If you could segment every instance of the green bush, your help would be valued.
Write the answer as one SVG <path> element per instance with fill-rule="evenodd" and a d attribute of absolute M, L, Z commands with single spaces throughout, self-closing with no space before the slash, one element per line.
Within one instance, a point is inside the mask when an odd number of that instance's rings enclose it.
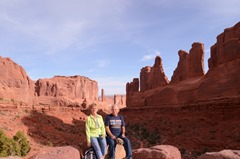
<path fill-rule="evenodd" d="M 25 136 L 23 132 L 19 131 L 16 134 L 13 138 L 8 138 L 1 129 L 0 132 L 0 157 L 15 156 L 24 156 L 30 151 L 30 147 L 26 137 Z"/>
<path fill-rule="evenodd" d="M 30 151 L 30 147 L 29 142 L 28 142 L 26 137 L 22 131 L 18 131 L 13 137 L 13 140 L 16 142 L 20 149 L 20 155 L 22 156 L 26 156 L 29 151 Z"/>

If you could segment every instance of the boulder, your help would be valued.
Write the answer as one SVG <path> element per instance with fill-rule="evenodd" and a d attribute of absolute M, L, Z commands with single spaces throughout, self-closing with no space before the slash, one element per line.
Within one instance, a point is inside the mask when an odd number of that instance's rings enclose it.
<path fill-rule="evenodd" d="M 140 159 L 181 159 L 181 154 L 179 150 L 175 147 L 170 145 L 158 145 L 150 148 L 142 148 L 134 150 L 133 151 L 133 158 Z"/>
<path fill-rule="evenodd" d="M 198 159 L 240 159 L 240 150 L 223 150 L 219 152 L 208 152 L 204 154 L 197 158 Z"/>
<path fill-rule="evenodd" d="M 70 146 L 65 146 L 63 147 L 57 147 L 51 148 L 48 150 L 43 151 L 38 153 L 28 159 L 80 159 L 80 154 L 78 150 L 77 149 Z"/>

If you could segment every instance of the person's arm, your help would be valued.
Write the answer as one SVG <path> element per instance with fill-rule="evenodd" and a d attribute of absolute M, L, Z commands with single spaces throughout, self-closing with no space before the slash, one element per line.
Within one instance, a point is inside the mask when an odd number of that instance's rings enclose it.
<path fill-rule="evenodd" d="M 123 126 L 121 127 L 122 133 L 122 138 L 125 138 L 125 126 Z"/>
<path fill-rule="evenodd" d="M 122 116 L 120 114 L 120 118 L 122 122 L 121 130 L 122 136 L 120 137 L 125 138 L 125 133 L 126 131 L 125 127 L 126 125 L 124 120 Z"/>
<path fill-rule="evenodd" d="M 110 136 L 114 141 L 116 138 L 117 137 L 113 135 L 110 130 L 109 126 L 104 127 L 106 128 L 106 131 L 109 137 Z"/>
<path fill-rule="evenodd" d="M 90 135 L 90 130 L 89 123 L 89 119 L 87 118 L 85 125 L 86 134 L 87 140 L 87 146 L 91 147 L 89 146 L 91 146 Z"/>
<path fill-rule="evenodd" d="M 101 125 L 103 126 L 100 127 L 101 131 L 102 138 L 103 137 L 107 136 L 106 135 L 105 125 L 103 120 L 102 115 L 100 119 L 101 121 Z"/>

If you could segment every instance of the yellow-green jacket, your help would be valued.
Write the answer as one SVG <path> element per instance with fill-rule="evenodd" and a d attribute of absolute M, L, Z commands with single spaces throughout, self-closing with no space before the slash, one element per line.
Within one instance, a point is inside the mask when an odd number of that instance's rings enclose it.
<path fill-rule="evenodd" d="M 100 137 L 98 136 L 103 135 L 105 136 L 106 134 L 105 127 L 103 119 L 101 115 L 97 115 L 97 119 L 99 124 L 99 128 L 98 129 L 94 118 L 91 114 L 90 116 L 87 117 L 85 125 L 87 140 L 88 143 L 91 143 L 90 138 L 91 137 Z"/>

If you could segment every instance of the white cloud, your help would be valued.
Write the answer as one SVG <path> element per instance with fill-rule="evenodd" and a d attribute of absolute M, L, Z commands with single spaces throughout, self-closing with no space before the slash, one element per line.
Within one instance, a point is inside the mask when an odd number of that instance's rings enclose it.
<path fill-rule="evenodd" d="M 128 2 L 112 1 L 101 1 L 97 0 L 92 2 L 88 1 L 80 1 L 76 0 L 66 1 L 61 0 L 39 1 L 38 0 L 34 2 L 28 0 L 24 1 L 14 1 L 15 3 L 9 1 L 3 0 L 0 3 L 0 28 L 3 28 L 16 36 L 18 35 L 34 41 L 46 49 L 45 54 L 53 54 L 64 49 L 70 48 L 73 46 L 80 49 L 92 46 L 98 43 L 102 43 L 108 40 L 113 35 L 114 31 L 113 30 L 118 28 L 118 24 L 121 24 L 121 14 L 124 13 L 124 9 Z"/>
<path fill-rule="evenodd" d="M 150 51 L 152 52 L 148 54 L 143 56 L 141 60 L 140 59 L 141 62 L 148 61 L 154 59 L 155 59 L 156 56 L 160 56 L 160 51 L 156 50 L 152 51 Z"/>

